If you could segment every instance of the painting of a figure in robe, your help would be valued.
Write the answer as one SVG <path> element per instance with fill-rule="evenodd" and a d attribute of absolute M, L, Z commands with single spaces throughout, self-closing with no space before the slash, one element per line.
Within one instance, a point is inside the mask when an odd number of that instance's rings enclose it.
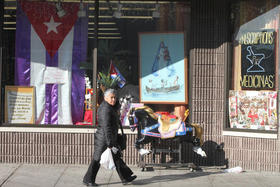
<path fill-rule="evenodd" d="M 140 94 L 141 102 L 152 103 L 160 103 L 164 102 L 169 103 L 186 103 L 186 88 L 185 71 L 184 48 L 184 33 L 139 33 L 140 55 L 140 83 L 141 85 L 140 90 Z"/>

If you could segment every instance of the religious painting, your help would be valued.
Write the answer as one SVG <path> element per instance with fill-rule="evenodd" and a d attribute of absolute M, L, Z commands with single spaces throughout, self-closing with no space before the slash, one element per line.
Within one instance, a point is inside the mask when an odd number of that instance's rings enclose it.
<path fill-rule="evenodd" d="M 275 86 L 275 45 L 276 35 L 274 30 L 264 30 L 262 31 L 244 32 L 239 40 L 239 44 L 241 44 L 241 80 L 240 82 L 242 90 L 274 90 Z"/>
<path fill-rule="evenodd" d="M 184 55 L 184 34 L 181 32 L 174 32 L 170 33 L 139 33 L 139 44 L 140 78 L 140 102 L 145 103 L 160 103 L 183 104 L 187 103 L 187 98 L 186 87 L 187 89 L 186 73 L 185 69 L 186 67 Z"/>
<path fill-rule="evenodd" d="M 229 93 L 229 119 L 231 128 L 246 129 L 263 130 L 272 131 L 276 131 L 278 126 L 277 123 L 277 91 L 235 91 L 231 90 Z"/>

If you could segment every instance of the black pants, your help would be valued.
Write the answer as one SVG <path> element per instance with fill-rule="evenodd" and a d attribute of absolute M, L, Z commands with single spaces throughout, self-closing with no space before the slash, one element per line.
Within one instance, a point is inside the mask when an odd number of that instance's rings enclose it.
<path fill-rule="evenodd" d="M 132 171 L 125 163 L 122 159 L 121 157 L 121 153 L 119 152 L 116 153 L 118 154 L 113 154 L 113 157 L 116 168 L 116 170 L 119 176 L 122 181 L 130 178 L 133 173 Z M 82 181 L 86 182 L 90 182 L 94 183 L 96 178 L 96 176 L 100 167 L 100 160 L 97 161 L 93 159 L 90 164 L 86 174 L 85 173 L 84 180 Z"/>

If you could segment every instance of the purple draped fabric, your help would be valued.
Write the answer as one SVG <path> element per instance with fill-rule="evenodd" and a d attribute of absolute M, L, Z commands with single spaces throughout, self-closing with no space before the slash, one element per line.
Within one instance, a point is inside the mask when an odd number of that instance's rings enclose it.
<path fill-rule="evenodd" d="M 73 50 L 71 54 L 72 56 L 72 62 L 71 99 L 71 107 L 71 111 L 72 121 L 74 124 L 83 120 L 84 101 L 85 87 L 84 74 L 84 70 L 79 69 L 79 65 L 81 61 L 86 61 L 87 53 L 87 44 L 88 16 L 84 17 L 78 17 L 74 25 Z M 24 2 L 19 1 L 17 4 L 17 12 L 16 35 L 16 48 L 15 71 L 15 85 L 34 86 L 30 85 L 31 67 L 31 50 L 35 50 L 31 46 L 31 27 L 32 25 L 27 14 L 22 7 L 20 3 L 31 3 L 22 1 Z M 63 98 L 63 94 L 58 94 L 58 84 L 45 84 L 45 103 L 37 103 L 37 105 L 44 105 L 44 124 L 58 124 L 59 119 L 58 111 L 59 95 Z M 58 67 L 59 61 L 58 63 L 59 55 L 57 51 L 52 58 L 46 50 L 45 66 Z M 50 7 L 50 3 L 49 5 L 48 2 L 32 2 L 29 6 L 35 5 L 36 3 L 41 5 Z M 84 3 L 84 9 L 87 13 L 87 7 Z M 79 7 L 79 3 L 74 5 Z M 36 118 L 42 117 L 37 115 Z M 50 8 L 56 8 L 54 6 Z"/>

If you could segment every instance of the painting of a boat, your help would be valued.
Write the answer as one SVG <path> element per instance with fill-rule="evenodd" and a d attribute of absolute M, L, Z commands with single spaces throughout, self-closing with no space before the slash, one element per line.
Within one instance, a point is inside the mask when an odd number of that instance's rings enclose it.
<path fill-rule="evenodd" d="M 139 52 L 140 74 L 139 85 L 140 96 L 139 94 L 140 103 L 161 104 L 186 104 L 188 99 L 187 94 L 187 75 L 186 68 L 187 62 L 186 62 L 184 46 L 185 41 L 184 32 L 168 32 L 164 33 L 156 32 L 153 33 L 149 32 L 144 32 L 139 34 Z"/>
<path fill-rule="evenodd" d="M 146 88 L 147 93 L 166 93 L 178 90 L 180 89 L 180 85 L 177 85 L 169 87 L 153 88 L 149 88 L 147 85 Z"/>

